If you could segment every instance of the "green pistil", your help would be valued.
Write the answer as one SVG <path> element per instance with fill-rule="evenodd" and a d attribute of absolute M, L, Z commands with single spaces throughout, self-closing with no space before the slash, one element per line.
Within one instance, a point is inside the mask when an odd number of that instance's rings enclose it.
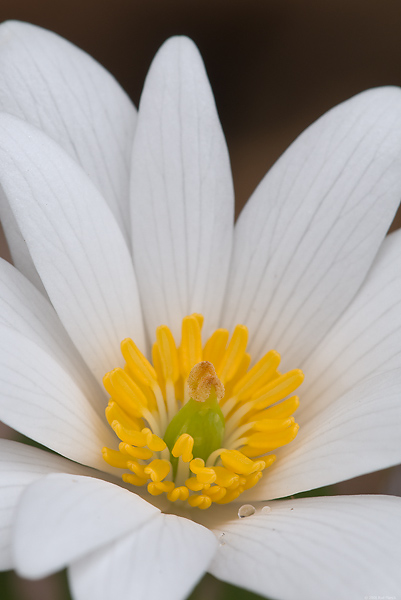
<path fill-rule="evenodd" d="M 212 387 L 209 398 L 202 402 L 196 401 L 191 398 L 180 410 L 174 417 L 169 424 L 164 435 L 164 439 L 170 451 L 170 460 L 173 466 L 174 477 L 177 469 L 178 459 L 172 456 L 171 452 L 177 439 L 183 434 L 189 434 L 194 440 L 194 445 L 192 451 L 194 458 L 202 458 L 205 462 L 210 454 L 217 449 L 221 448 L 223 440 L 225 427 L 225 419 L 218 403 L 214 387 Z"/>

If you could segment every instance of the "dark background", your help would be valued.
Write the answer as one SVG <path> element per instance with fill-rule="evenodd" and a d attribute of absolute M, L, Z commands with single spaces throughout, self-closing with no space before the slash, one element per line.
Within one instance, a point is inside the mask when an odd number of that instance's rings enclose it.
<path fill-rule="evenodd" d="M 395 0 L 150 0 L 0 0 L 0 22 L 7 19 L 24 20 L 55 31 L 91 54 L 115 76 L 137 105 L 146 73 L 154 53 L 166 38 L 177 33 L 193 37 L 204 58 L 230 151 L 236 196 L 237 214 L 267 170 L 297 135 L 309 124 L 332 106 L 367 88 L 383 85 L 401 85 L 401 1 Z M 16 600 L 39 598 L 52 600 L 68 598 L 63 581 L 57 578 L 34 584 L 17 579 L 14 575 L 2 575 L 0 579 L 0 598 Z M 330 493 L 391 493 L 401 495 L 401 470 L 391 469 L 332 487 Z M 257 597 L 207 578 L 195 592 L 194 599 L 199 600 L 207 594 L 210 600 L 248 599 Z M 0 428 L 0 436 L 13 437 L 13 431 Z M 397 215 L 393 228 L 401 227 L 401 215 Z M 7 257 L 7 250 L 2 245 L 0 254 Z"/>

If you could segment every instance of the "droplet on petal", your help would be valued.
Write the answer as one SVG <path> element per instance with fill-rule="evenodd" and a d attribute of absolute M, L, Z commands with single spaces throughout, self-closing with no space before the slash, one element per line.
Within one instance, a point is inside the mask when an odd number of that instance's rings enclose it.
<path fill-rule="evenodd" d="M 271 511 L 271 507 L 267 505 L 265 506 L 261 509 L 261 513 L 264 514 L 269 514 Z"/>
<path fill-rule="evenodd" d="M 238 511 L 238 517 L 241 518 L 252 516 L 256 511 L 255 507 L 249 504 L 244 504 L 246 505 L 241 506 L 239 510 Z"/>

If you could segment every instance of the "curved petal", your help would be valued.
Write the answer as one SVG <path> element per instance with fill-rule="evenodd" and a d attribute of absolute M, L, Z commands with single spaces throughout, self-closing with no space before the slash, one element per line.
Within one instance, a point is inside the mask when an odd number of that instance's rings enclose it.
<path fill-rule="evenodd" d="M 400 402 L 401 368 L 366 379 L 335 400 L 312 420 L 300 428 L 297 438 L 277 453 L 277 462 L 266 472 L 266 476 L 253 488 L 247 492 L 245 498 L 258 500 L 283 497 L 307 490 L 332 484 L 373 471 L 393 466 L 401 462 L 401 446 L 400 441 L 401 419 Z"/>
<path fill-rule="evenodd" d="M 0 571 L 7 570 L 15 567 L 12 555 L 12 528 L 15 520 L 16 508 L 22 493 L 29 484 L 49 473 L 59 472 L 79 474 L 83 475 L 91 473 L 90 469 L 83 467 L 54 454 L 12 441 L 0 439 Z"/>
<path fill-rule="evenodd" d="M 48 134 L 73 158 L 80 164 L 104 196 L 123 232 L 128 235 L 128 204 L 129 164 L 136 121 L 136 110 L 126 94 L 111 75 L 90 56 L 56 34 L 26 23 L 9 21 L 0 26 L 0 109 L 26 120 Z"/>
<path fill-rule="evenodd" d="M 24 274 L 33 285 L 41 292 L 43 296 L 47 297 L 47 293 L 39 276 L 30 254 L 24 238 L 19 228 L 10 205 L 8 203 L 7 197 L 0 183 L 0 220 L 14 264 L 20 272 Z"/>
<path fill-rule="evenodd" d="M 6 424 L 43 445 L 70 459 L 104 471 L 110 471 L 101 454 L 101 448 L 106 445 L 115 446 L 115 439 L 110 430 L 94 410 L 76 384 L 55 360 L 40 347 L 19 333 L 5 326 L 0 327 L 0 417 Z"/>
<path fill-rule="evenodd" d="M 103 413 L 105 406 L 105 398 L 104 389 L 99 386 L 85 365 L 65 331 L 52 306 L 29 281 L 16 269 L 4 260 L 0 258 L 0 324 L 5 325 L 17 331 L 40 347 L 54 358 L 70 375 L 79 386 L 96 410 Z"/>
<path fill-rule="evenodd" d="M 106 203 L 82 170 L 65 152 L 43 133 L 17 118 L 3 114 L 0 118 L 0 179 L 9 202 L 51 301 L 68 333 L 86 362 L 98 380 L 113 367 L 119 366 L 122 360 L 119 349 L 120 341 L 128 336 L 133 338 L 144 348 L 144 335 L 136 281 L 129 252 L 121 233 Z"/>
<path fill-rule="evenodd" d="M 239 519 L 236 513 L 238 506 L 227 505 L 218 516 L 219 522 L 213 523 L 207 514 L 201 519 L 211 525 L 220 541 L 219 551 L 209 570 L 216 577 L 266 596 L 283 600 L 303 599 L 314 600 L 344 600 L 364 598 L 395 598 L 401 585 L 401 572 L 399 568 L 401 557 L 401 547 L 399 541 L 401 533 L 401 499 L 387 496 L 341 496 L 290 500 L 271 503 L 268 514 L 261 513 L 262 505 L 255 505 L 256 514 L 247 518 Z"/>
<path fill-rule="evenodd" d="M 203 527 L 186 519 L 171 515 L 162 514 L 146 524 L 139 530 L 72 565 L 69 571 L 70 586 L 75 600 L 86 600 L 91 597 L 101 600 L 114 600 L 119 597 L 132 598 L 136 600 L 146 600 L 150 598 L 163 598 L 163 600 L 184 600 L 206 570 L 216 551 L 217 543 L 212 533 Z"/>
<path fill-rule="evenodd" d="M 231 327 L 242 322 L 250 328 L 250 353 L 256 358 L 272 347 L 283 354 L 284 368 L 302 365 L 350 302 L 363 281 L 395 213 L 401 194 L 401 91 L 397 88 L 379 88 L 362 93 L 331 110 L 305 131 L 290 147 L 261 182 L 239 219 L 234 236 L 234 251 L 225 303 L 225 325 Z"/>
<path fill-rule="evenodd" d="M 132 232 L 135 268 L 138 278 L 148 331 L 153 337 L 155 328 L 161 324 L 169 325 L 178 340 L 180 336 L 181 321 L 184 316 L 196 312 L 204 313 L 206 333 L 218 325 L 231 252 L 233 215 L 233 188 L 228 153 L 213 97 L 201 57 L 193 43 L 185 37 L 169 39 L 158 52 L 148 74 L 141 99 L 133 150 L 131 192 Z"/>
<path fill-rule="evenodd" d="M 332 403 L 331 402 L 361 381 L 376 374 L 401 367 L 401 231 L 396 231 L 385 239 L 368 276 L 354 300 L 314 353 L 308 358 L 304 366 L 305 380 L 301 393 L 300 422 L 306 423 Z"/>
<path fill-rule="evenodd" d="M 160 511 L 135 494 L 114 484 L 91 477 L 80 477 L 76 475 L 54 474 L 45 477 L 29 486 L 23 494 L 18 506 L 14 531 L 13 553 L 17 572 L 23 577 L 35 579 L 46 576 L 63 568 L 72 562 L 80 559 L 88 553 L 104 546 L 128 533 L 139 529 L 152 519 L 159 515 Z"/>

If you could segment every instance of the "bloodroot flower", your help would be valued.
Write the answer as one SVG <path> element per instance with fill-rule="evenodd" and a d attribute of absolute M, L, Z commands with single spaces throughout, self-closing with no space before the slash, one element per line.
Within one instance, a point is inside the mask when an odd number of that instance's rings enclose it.
<path fill-rule="evenodd" d="M 0 566 L 34 579 L 67 567 L 74 599 L 184 599 L 206 570 L 219 578 L 279 600 L 395 596 L 400 589 L 401 499 L 382 496 L 282 498 L 399 463 L 401 456 L 401 233 L 385 236 L 401 196 L 401 90 L 392 87 L 367 91 L 328 112 L 301 135 L 262 180 L 233 228 L 233 189 L 228 153 L 202 60 L 192 42 L 185 38 L 169 39 L 157 54 L 146 79 L 138 113 L 113 78 L 87 55 L 53 34 L 27 24 L 7 22 L 0 27 L 0 148 L 1 216 L 16 268 L 3 261 L 0 270 L 1 420 L 55 453 L 1 439 L 0 516 Z"/>

